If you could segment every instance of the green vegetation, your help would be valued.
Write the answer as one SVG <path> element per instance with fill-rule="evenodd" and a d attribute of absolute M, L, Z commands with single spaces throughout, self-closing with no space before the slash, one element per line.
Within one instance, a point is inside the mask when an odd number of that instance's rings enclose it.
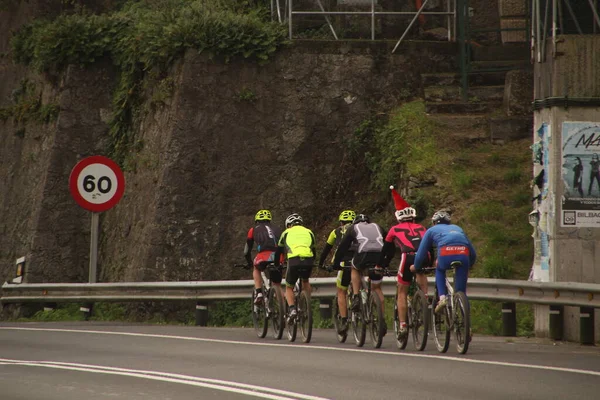
<path fill-rule="evenodd" d="M 54 122 L 58 117 L 61 108 L 56 104 L 50 103 L 42 105 L 41 92 L 36 89 L 36 84 L 25 79 L 20 82 L 18 89 L 14 90 L 10 98 L 12 104 L 7 107 L 0 108 L 0 120 L 5 122 L 11 118 L 15 125 L 23 124 L 30 121 L 44 124 Z M 20 127 L 17 131 L 25 132 L 24 128 Z"/>
<path fill-rule="evenodd" d="M 62 72 L 69 64 L 89 65 L 107 57 L 118 67 L 120 77 L 113 94 L 113 116 L 110 125 L 110 134 L 112 139 L 110 155 L 124 166 L 139 148 L 135 128 L 147 81 L 167 74 L 169 67 L 190 48 L 213 59 L 227 62 L 238 57 L 265 62 L 285 41 L 285 30 L 281 25 L 269 22 L 266 16 L 266 9 L 250 1 L 216 0 L 131 0 L 112 12 L 98 15 L 88 13 L 84 8 L 78 13 L 60 15 L 54 21 L 38 20 L 22 28 L 11 40 L 14 59 L 39 71 L 54 74 Z M 160 93 L 157 98 L 164 100 Z"/>

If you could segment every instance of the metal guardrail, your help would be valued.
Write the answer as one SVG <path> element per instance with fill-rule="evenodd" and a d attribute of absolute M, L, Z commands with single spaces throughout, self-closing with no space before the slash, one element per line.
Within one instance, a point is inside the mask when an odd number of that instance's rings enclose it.
<path fill-rule="evenodd" d="M 5 283 L 2 287 L 0 302 L 4 304 L 35 302 L 43 303 L 58 302 L 118 302 L 141 301 L 174 301 L 193 300 L 199 302 L 207 302 L 237 299 L 250 299 L 250 294 L 254 285 L 252 280 L 226 280 L 221 281 L 155 282 L 115 283 L 51 283 L 41 284 L 31 283 L 15 284 Z M 546 283 L 516 280 L 486 279 L 471 278 L 468 284 L 468 295 L 470 299 L 534 304 L 576 306 L 600 308 L 600 284 L 561 282 Z M 311 278 L 312 298 L 332 298 L 336 293 L 335 278 Z M 383 288 L 385 296 L 394 296 L 396 289 L 396 282 L 392 279 L 383 281 Z M 434 278 L 429 278 L 429 289 L 433 291 Z"/>

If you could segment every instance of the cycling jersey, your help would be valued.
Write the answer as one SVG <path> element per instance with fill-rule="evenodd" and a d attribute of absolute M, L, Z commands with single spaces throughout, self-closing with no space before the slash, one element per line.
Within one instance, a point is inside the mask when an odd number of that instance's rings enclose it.
<path fill-rule="evenodd" d="M 428 251 L 433 247 L 437 247 L 438 260 L 442 251 L 446 253 L 446 246 L 467 246 L 469 265 L 473 265 L 476 260 L 476 253 L 470 241 L 464 232 L 459 226 L 451 224 L 437 224 L 427 230 L 422 240 L 415 258 L 415 269 L 419 269 L 423 267 L 427 258 Z"/>
<path fill-rule="evenodd" d="M 261 255 L 256 254 L 258 259 L 259 257 L 261 261 L 272 261 L 271 257 L 271 253 L 277 249 L 277 245 L 281 232 L 279 228 L 271 225 L 269 221 L 260 221 L 248 231 L 246 245 L 244 251 L 244 255 L 249 265 L 252 264 L 251 253 L 254 243 L 257 245 L 257 252 Z"/>
<path fill-rule="evenodd" d="M 447 295 L 447 289 L 445 284 L 446 270 L 451 268 L 452 261 L 459 261 L 462 266 L 456 269 L 454 278 L 456 290 L 466 293 L 468 276 L 468 270 L 476 263 L 476 253 L 470 241 L 462 229 L 456 225 L 448 224 L 437 224 L 426 231 L 416 256 L 414 264 L 416 271 L 423 267 L 429 249 L 437 246 L 436 285 L 440 296 Z"/>
<path fill-rule="evenodd" d="M 343 237 L 347 230 L 352 224 L 348 223 L 340 226 L 333 230 L 331 232 L 327 240 L 325 247 L 322 252 L 319 261 L 319 265 L 324 265 L 325 260 L 333 247 L 339 248 L 339 244 L 341 243 Z M 343 262 L 349 262 L 352 258 L 356 249 L 356 245 L 354 242 L 346 252 L 343 258 Z M 335 258 L 335 252 L 332 258 L 332 264 Z"/>
<path fill-rule="evenodd" d="M 314 235 L 311 230 L 299 225 L 297 225 L 285 230 L 281 236 L 278 245 L 278 253 L 284 248 L 288 259 L 297 257 L 306 258 L 314 257 L 315 253 L 315 240 Z"/>
<path fill-rule="evenodd" d="M 426 228 L 419 224 L 412 222 L 400 222 L 389 230 L 386 236 L 384 247 L 380 260 L 379 265 L 386 269 L 394 255 L 395 248 L 399 248 L 402 253 L 397 276 L 397 283 L 404 285 L 410 285 L 413 279 L 413 275 L 410 268 L 414 261 L 415 255 L 420 245 L 422 238 L 426 231 Z M 431 256 L 427 258 L 431 259 Z"/>
<path fill-rule="evenodd" d="M 346 253 L 354 243 L 356 246 L 356 250 L 352 259 L 352 263 L 354 267 L 359 268 L 372 264 L 376 264 L 379 259 L 383 246 L 385 233 L 379 225 L 375 223 L 360 222 L 351 226 L 346 232 L 336 252 L 334 259 L 334 265 L 339 266 Z"/>

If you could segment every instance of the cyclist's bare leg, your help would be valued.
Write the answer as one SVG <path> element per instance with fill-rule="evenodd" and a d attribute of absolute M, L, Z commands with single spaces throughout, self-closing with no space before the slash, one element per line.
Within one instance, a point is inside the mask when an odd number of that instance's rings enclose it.
<path fill-rule="evenodd" d="M 372 282 L 372 289 L 378 296 L 380 300 L 381 305 L 383 313 L 385 314 L 384 295 L 381 287 L 381 283 L 376 284 Z"/>
<path fill-rule="evenodd" d="M 344 318 L 347 317 L 347 291 L 348 290 L 337 287 L 337 293 L 338 307 L 340 315 Z"/>
<path fill-rule="evenodd" d="M 400 323 L 406 323 L 407 309 L 407 298 L 409 286 L 405 285 L 398 284 L 397 288 L 398 292 L 397 300 L 398 316 Z"/>
<path fill-rule="evenodd" d="M 361 272 L 355 268 L 351 268 L 351 280 L 353 291 L 354 294 L 358 294 L 360 292 L 361 284 L 361 278 L 362 280 Z"/>
<path fill-rule="evenodd" d="M 286 299 L 288 306 L 292 306 L 296 304 L 295 303 L 293 287 L 287 286 L 286 284 Z"/>
<path fill-rule="evenodd" d="M 259 289 L 262 288 L 262 278 L 260 270 L 255 266 L 253 268 L 253 278 L 255 286 L 255 289 Z"/>
<path fill-rule="evenodd" d="M 302 287 L 303 291 L 304 291 L 309 294 L 311 293 L 311 287 L 308 279 L 304 280 L 304 278 L 302 282 Z"/>
<path fill-rule="evenodd" d="M 421 289 L 427 298 L 428 295 L 428 282 L 427 277 L 425 274 L 421 273 L 417 273 L 416 275 L 415 273 L 415 279 L 420 289 Z"/>

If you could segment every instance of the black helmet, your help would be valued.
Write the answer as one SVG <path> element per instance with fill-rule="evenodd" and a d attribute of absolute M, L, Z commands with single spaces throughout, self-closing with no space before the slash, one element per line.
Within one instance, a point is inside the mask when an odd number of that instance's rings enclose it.
<path fill-rule="evenodd" d="M 368 216 L 364 214 L 358 214 L 353 221 L 354 224 L 361 222 L 370 222 Z"/>

